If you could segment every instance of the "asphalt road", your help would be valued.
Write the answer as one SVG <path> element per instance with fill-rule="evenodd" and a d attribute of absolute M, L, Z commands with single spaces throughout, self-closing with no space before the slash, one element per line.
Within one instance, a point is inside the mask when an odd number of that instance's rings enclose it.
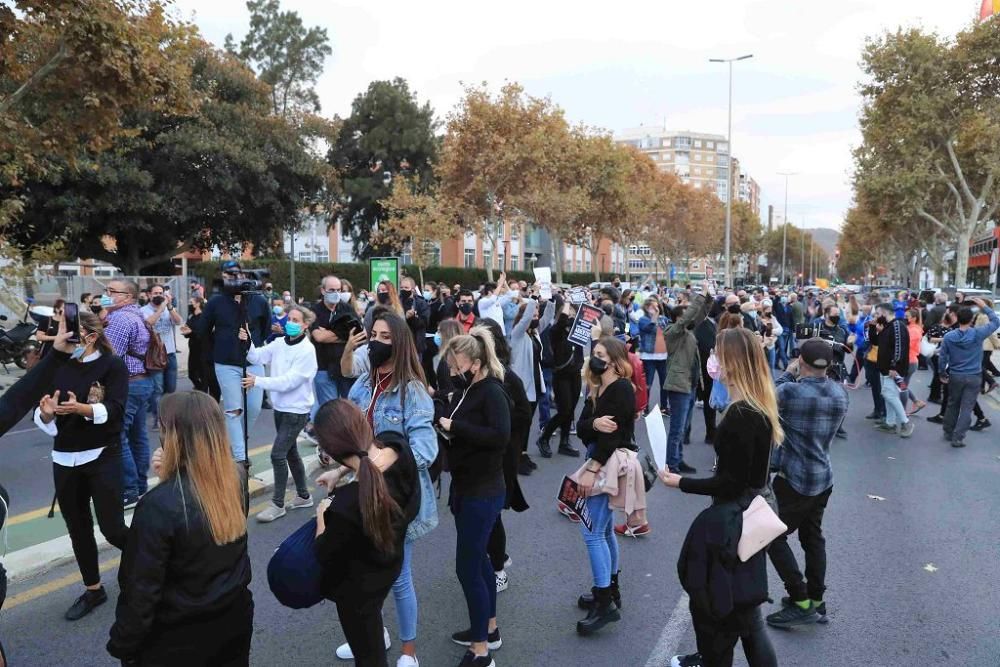
<path fill-rule="evenodd" d="M 781 665 L 1000 665 L 1000 584 L 997 580 L 1000 450 L 995 431 L 969 435 L 967 448 L 956 451 L 942 441 L 940 428 L 918 418 L 915 436 L 910 441 L 874 432 L 863 417 L 870 409 L 870 394 L 863 389 L 851 393 L 852 405 L 846 426 L 851 438 L 835 442 L 835 485 L 826 518 L 830 623 L 789 631 L 771 631 Z M 590 586 L 589 566 L 578 529 L 555 512 L 553 498 L 562 475 L 574 469 L 578 461 L 558 457 L 539 461 L 541 469 L 521 482 L 532 508 L 523 514 L 505 513 L 511 557 L 510 588 L 499 596 L 499 621 L 505 644 L 495 655 L 497 665 L 522 667 L 571 665 L 648 667 L 667 664 L 671 653 L 694 651 L 694 636 L 685 614 L 674 564 L 689 521 L 707 501 L 659 486 L 649 495 L 652 535 L 638 540 L 622 538 L 624 620 L 585 640 L 575 635 L 576 597 Z M 0 633 L 13 666 L 114 665 L 103 649 L 114 614 L 110 603 L 73 625 L 61 616 L 79 593 L 75 566 L 68 566 L 12 587 L 0 621 Z M 309 515 L 292 513 L 271 525 L 249 525 L 256 608 L 252 665 L 336 665 L 333 650 L 343 639 L 332 603 L 300 612 L 279 607 L 268 590 L 264 573 L 270 553 Z M 420 607 L 419 656 L 424 667 L 448 667 L 459 662 L 463 649 L 449 642 L 450 633 L 468 626 L 465 605 L 454 572 L 454 527 L 442 504 L 441 525 L 416 545 L 413 568 Z M 707 475 L 713 461 L 713 448 L 702 443 L 703 425 L 698 414 L 686 460 Z M 386 623 L 393 633 L 397 622 L 390 595 L 386 608 Z M 784 589 L 771 569 L 771 596 L 778 600 Z M 113 565 L 105 575 L 110 594 L 117 594 Z M 116 552 L 105 552 L 101 560 L 113 562 Z M 399 656 L 395 639 L 389 664 Z M 934 414 L 930 405 L 921 416 Z"/>

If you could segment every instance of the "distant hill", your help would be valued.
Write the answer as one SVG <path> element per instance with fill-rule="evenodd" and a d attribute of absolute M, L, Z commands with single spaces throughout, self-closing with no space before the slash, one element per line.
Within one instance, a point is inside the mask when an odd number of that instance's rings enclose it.
<path fill-rule="evenodd" d="M 813 228 L 805 230 L 812 234 L 815 241 L 828 255 L 832 257 L 836 247 L 839 242 L 840 235 L 839 231 L 829 228 Z"/>

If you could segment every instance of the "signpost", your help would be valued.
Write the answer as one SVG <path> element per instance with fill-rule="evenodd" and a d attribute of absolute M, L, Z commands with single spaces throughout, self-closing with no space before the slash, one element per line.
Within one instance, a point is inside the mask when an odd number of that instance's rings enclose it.
<path fill-rule="evenodd" d="M 370 279 L 370 291 L 374 292 L 377 291 L 378 283 L 387 280 L 393 284 L 398 292 L 399 286 L 399 257 L 381 257 L 369 259 Z"/>

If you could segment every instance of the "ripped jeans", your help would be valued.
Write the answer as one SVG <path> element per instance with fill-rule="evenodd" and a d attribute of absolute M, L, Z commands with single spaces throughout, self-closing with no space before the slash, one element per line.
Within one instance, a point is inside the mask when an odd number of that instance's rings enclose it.
<path fill-rule="evenodd" d="M 231 449 L 235 461 L 245 461 L 248 457 L 244 447 L 243 418 L 242 412 L 243 404 L 241 383 L 242 379 L 242 367 L 215 363 L 215 371 L 221 391 Z M 247 422 L 248 430 L 252 430 L 261 410 L 264 390 L 255 386 L 247 391 Z M 263 365 L 247 365 L 246 372 L 258 376 L 265 376 Z"/>

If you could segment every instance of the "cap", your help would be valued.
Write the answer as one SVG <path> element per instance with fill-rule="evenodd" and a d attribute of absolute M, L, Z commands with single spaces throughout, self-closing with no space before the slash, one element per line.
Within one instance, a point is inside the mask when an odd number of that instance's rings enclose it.
<path fill-rule="evenodd" d="M 833 361 L 833 348 L 828 342 L 818 339 L 809 339 L 802 343 L 800 350 L 800 356 L 804 363 L 814 368 L 821 369 L 829 368 Z"/>
<path fill-rule="evenodd" d="M 236 271 L 237 272 L 241 270 L 239 262 L 232 260 L 227 260 L 221 263 L 220 271 L 224 273 L 232 272 Z"/>

